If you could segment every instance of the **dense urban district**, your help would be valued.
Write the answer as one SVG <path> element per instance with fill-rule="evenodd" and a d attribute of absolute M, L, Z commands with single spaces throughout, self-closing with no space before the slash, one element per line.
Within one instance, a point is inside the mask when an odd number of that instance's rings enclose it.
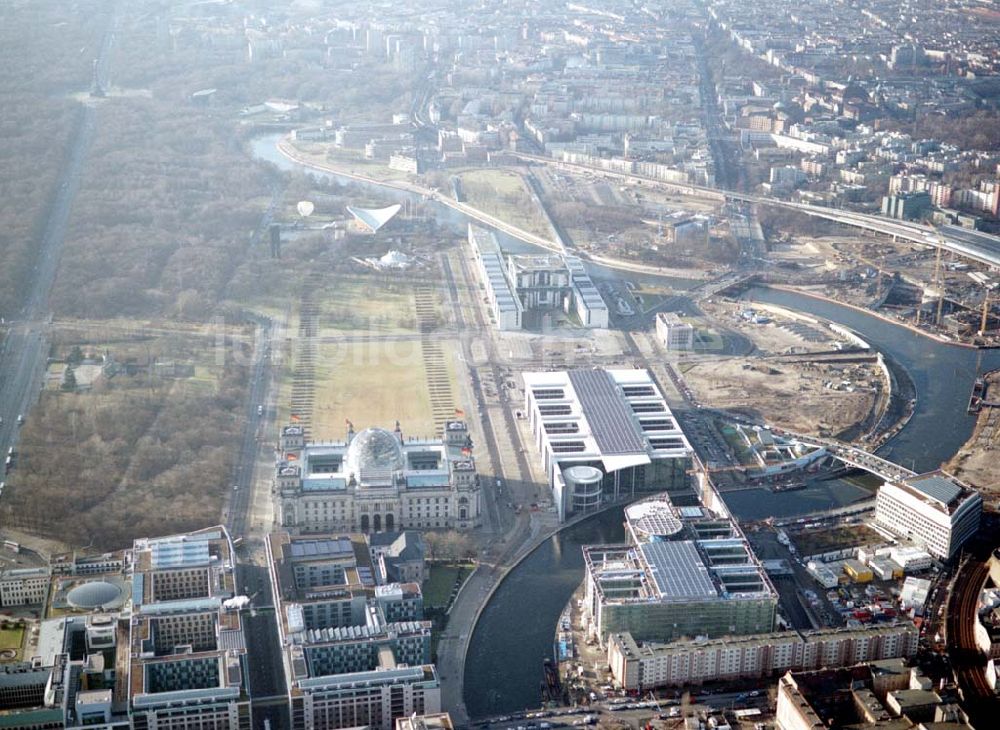
<path fill-rule="evenodd" d="M 662 728 L 958 730 L 996 727 L 1000 625 L 1000 7 L 995 0 L 945 0 L 468 2 L 9 0 L 0 11 L 3 174 L 0 189 L 0 729 L 224 730 Z"/>

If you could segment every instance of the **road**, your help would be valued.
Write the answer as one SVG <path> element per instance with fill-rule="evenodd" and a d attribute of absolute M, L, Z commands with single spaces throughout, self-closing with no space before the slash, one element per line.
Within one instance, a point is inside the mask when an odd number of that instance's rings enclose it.
<path fill-rule="evenodd" d="M 234 465 L 233 488 L 229 503 L 227 526 L 233 537 L 243 536 L 247 531 L 248 514 L 252 506 L 254 489 L 256 485 L 255 475 L 260 447 L 258 436 L 261 424 L 268 415 L 263 408 L 271 381 L 270 362 L 272 347 L 271 339 L 272 323 L 268 318 L 257 318 L 258 328 L 254 341 L 254 352 L 247 398 L 244 404 L 244 424 L 239 453 Z"/>
<path fill-rule="evenodd" d="M 97 124 L 95 107 L 85 102 L 81 107 L 71 136 L 65 165 L 62 169 L 56 194 L 50 205 L 39 242 L 37 257 L 27 289 L 30 293 L 19 313 L 6 313 L 8 329 L 0 353 L 0 450 L 5 453 L 16 444 L 19 436 L 18 417 L 23 414 L 27 416 L 38 395 L 47 364 L 50 321 L 49 298 L 56 276 L 74 199 L 79 189 L 88 152 L 96 134 Z M 102 85 L 107 85 L 117 14 L 117 8 L 111 12 L 96 65 L 97 82 Z"/>
<path fill-rule="evenodd" d="M 442 682 L 442 707 L 451 712 L 456 722 L 460 724 L 467 720 L 463 698 L 463 678 L 466 652 L 476 618 L 490 592 L 503 575 L 505 565 L 530 537 L 530 516 L 526 513 L 510 521 L 511 514 L 499 504 L 496 480 L 500 479 L 509 498 L 524 502 L 523 498 L 512 496 L 534 488 L 530 478 L 531 472 L 523 449 L 519 449 L 517 425 L 504 399 L 503 376 L 496 364 L 498 359 L 492 331 L 487 325 L 468 264 L 464 249 L 460 254 L 460 281 L 473 292 L 471 296 L 475 321 L 469 324 L 460 303 L 455 272 L 447 259 L 442 259 L 455 311 L 456 322 L 461 331 L 462 355 L 468 365 L 477 412 L 481 415 L 480 425 L 493 468 L 492 474 L 480 469 L 485 512 L 494 541 L 486 550 L 484 558 L 499 550 L 503 553 L 495 562 L 483 561 L 466 582 L 451 608 L 447 626 L 440 638 L 437 651 L 437 666 Z M 498 409 L 490 406 L 482 382 L 484 375 L 496 385 L 503 422 L 495 425 L 492 420 Z M 516 452 L 514 460 L 505 459 L 497 439 L 497 428 L 503 428 L 513 441 Z M 471 336 L 485 334 L 482 340 L 486 349 L 486 365 L 477 366 L 472 351 Z"/>

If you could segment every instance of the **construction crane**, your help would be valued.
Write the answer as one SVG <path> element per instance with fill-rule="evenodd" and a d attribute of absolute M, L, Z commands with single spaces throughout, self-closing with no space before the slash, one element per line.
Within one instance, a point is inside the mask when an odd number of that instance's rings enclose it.
<path fill-rule="evenodd" d="M 935 267 L 935 285 L 938 290 L 939 296 L 936 316 L 935 325 L 939 327 L 941 323 L 943 305 L 945 292 L 943 284 L 943 275 L 941 269 L 941 263 L 942 247 L 940 243 L 937 247 L 937 251 Z"/>
<path fill-rule="evenodd" d="M 985 335 L 987 329 L 988 317 L 990 309 L 991 298 L 988 292 L 984 296 L 979 332 L 978 331 L 979 336 Z"/>

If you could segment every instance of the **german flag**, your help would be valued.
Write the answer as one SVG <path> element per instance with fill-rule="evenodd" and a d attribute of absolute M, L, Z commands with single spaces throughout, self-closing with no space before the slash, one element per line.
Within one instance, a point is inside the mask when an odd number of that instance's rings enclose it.
<path fill-rule="evenodd" d="M 459 408 L 455 408 L 454 413 L 456 417 L 464 417 L 465 415 L 465 411 Z"/>
<path fill-rule="evenodd" d="M 290 453 L 286 455 L 286 460 L 289 461 L 297 461 L 299 458 L 297 454 L 293 453 Z"/>
<path fill-rule="evenodd" d="M 292 413 L 290 416 L 290 420 L 293 422 L 298 422 L 300 421 L 300 417 L 298 414 Z"/>

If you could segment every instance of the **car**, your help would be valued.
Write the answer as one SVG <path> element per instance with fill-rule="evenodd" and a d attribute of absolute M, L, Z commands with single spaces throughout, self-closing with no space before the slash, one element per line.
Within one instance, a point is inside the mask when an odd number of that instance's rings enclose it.
<path fill-rule="evenodd" d="M 263 405 L 258 405 L 257 408 L 257 415 L 263 415 L 264 410 Z"/>
<path fill-rule="evenodd" d="M 240 488 L 238 484 L 232 486 L 234 491 L 239 490 L 239 488 Z"/>
<path fill-rule="evenodd" d="M 752 698 L 759 697 L 760 695 L 760 691 L 758 690 L 753 690 L 748 693 L 748 696 Z"/>
<path fill-rule="evenodd" d="M 17 423 L 19 424 L 23 424 L 24 422 L 24 418 L 23 414 L 19 414 L 17 417 Z"/>

